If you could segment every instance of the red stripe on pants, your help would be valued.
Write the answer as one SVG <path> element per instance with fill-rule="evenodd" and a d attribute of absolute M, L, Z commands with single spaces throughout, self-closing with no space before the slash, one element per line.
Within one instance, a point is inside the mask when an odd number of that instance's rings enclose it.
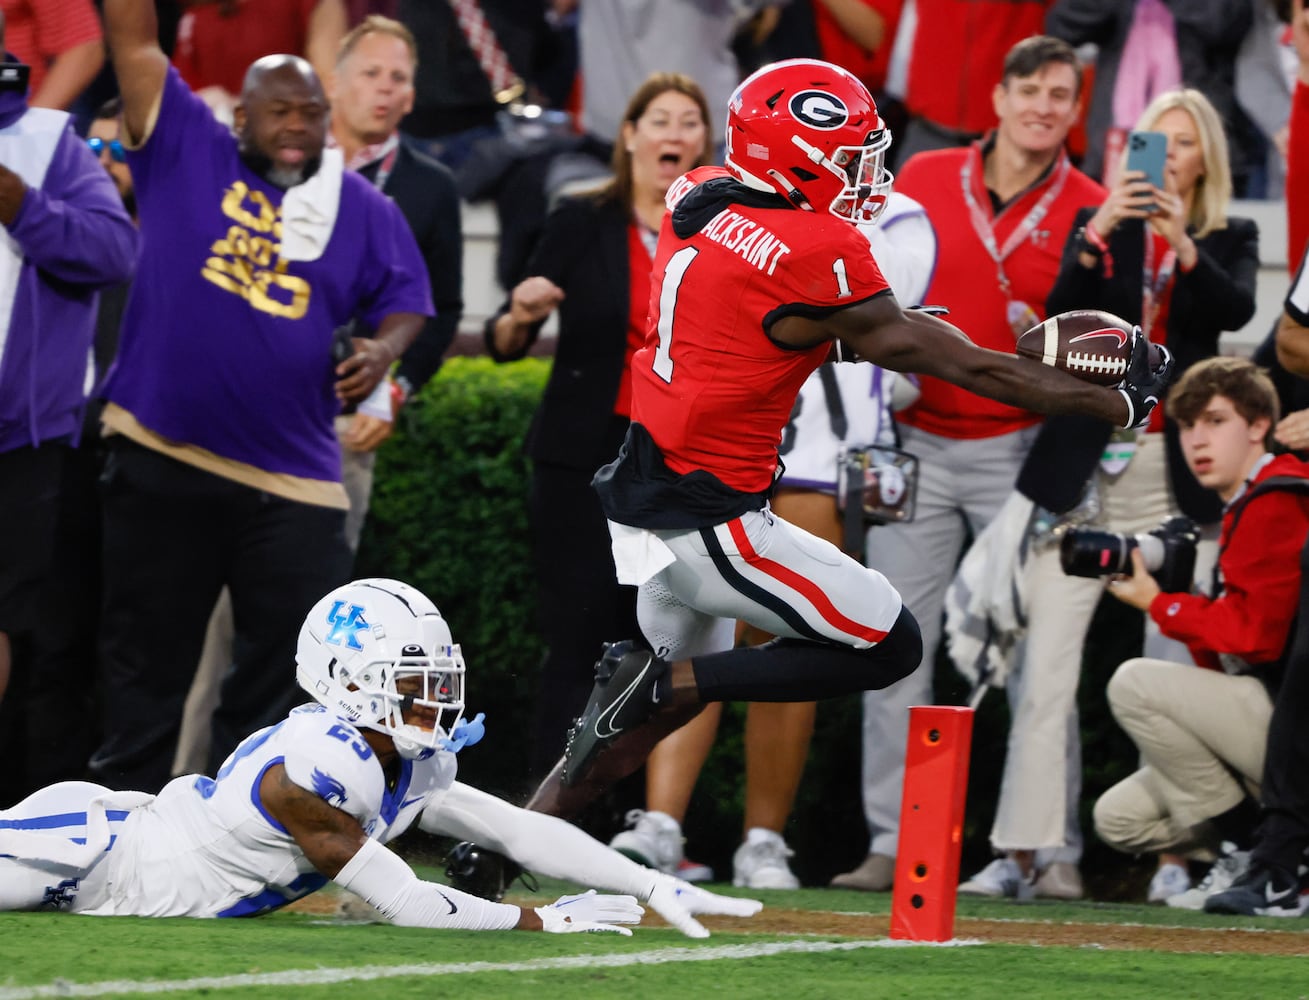
<path fill-rule="evenodd" d="M 738 551 L 749 565 L 799 593 L 813 605 L 825 622 L 835 628 L 852 635 L 875 643 L 880 642 L 885 638 L 887 632 L 870 627 L 846 617 L 831 603 L 826 593 L 811 580 L 783 564 L 760 556 L 751 545 L 740 518 L 728 523 L 729 530 Z"/>

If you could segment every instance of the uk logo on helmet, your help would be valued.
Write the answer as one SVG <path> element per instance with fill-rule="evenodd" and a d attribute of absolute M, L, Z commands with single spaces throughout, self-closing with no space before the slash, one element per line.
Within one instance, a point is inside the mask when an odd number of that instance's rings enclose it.
<path fill-rule="evenodd" d="M 833 94 L 818 90 L 805 90 L 797 93 L 790 99 L 788 107 L 794 117 L 809 127 L 826 130 L 838 129 L 845 125 L 849 119 L 849 112 L 846 104 Z"/>
<path fill-rule="evenodd" d="M 357 637 L 358 633 L 370 627 L 363 617 L 364 608 L 353 603 L 344 612 L 345 602 L 339 600 L 334 602 L 327 616 L 327 621 L 332 627 L 323 641 L 327 644 L 340 645 L 344 642 L 348 649 L 362 651 L 363 647 Z"/>

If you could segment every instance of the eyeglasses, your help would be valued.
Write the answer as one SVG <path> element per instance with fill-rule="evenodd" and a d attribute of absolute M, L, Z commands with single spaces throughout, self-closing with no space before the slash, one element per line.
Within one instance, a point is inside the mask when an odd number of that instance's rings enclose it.
<path fill-rule="evenodd" d="M 87 144 L 92 153 L 98 157 L 102 155 L 103 150 L 107 147 L 114 162 L 125 163 L 125 151 L 121 142 L 115 139 L 108 142 L 98 137 L 87 138 Z"/>

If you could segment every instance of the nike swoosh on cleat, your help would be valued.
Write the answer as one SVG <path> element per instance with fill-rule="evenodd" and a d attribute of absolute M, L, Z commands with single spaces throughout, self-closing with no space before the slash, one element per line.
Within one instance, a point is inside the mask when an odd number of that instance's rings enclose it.
<path fill-rule="evenodd" d="M 650 668 L 652 661 L 650 659 L 628 686 L 607 708 L 597 715 L 593 728 L 596 736 L 600 739 L 608 739 L 620 734 L 623 730 L 614 727 L 611 721 L 626 704 Z M 608 729 L 609 733 L 601 732 L 602 724 Z"/>

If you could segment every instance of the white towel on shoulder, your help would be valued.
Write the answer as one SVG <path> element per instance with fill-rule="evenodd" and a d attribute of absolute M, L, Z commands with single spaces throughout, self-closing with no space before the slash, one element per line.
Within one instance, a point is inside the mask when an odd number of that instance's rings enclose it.
<path fill-rule="evenodd" d="M 338 148 L 324 148 L 320 167 L 309 179 L 287 190 L 282 203 L 282 238 L 280 254 L 283 260 L 308 262 L 316 260 L 323 254 L 331 238 L 338 215 L 344 166 L 342 154 Z"/>

